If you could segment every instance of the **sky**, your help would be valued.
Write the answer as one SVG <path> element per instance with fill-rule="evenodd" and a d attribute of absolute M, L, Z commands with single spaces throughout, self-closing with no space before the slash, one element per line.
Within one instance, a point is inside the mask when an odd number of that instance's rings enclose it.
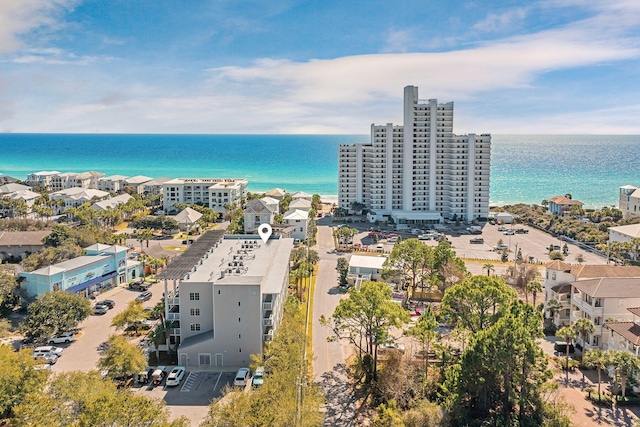
<path fill-rule="evenodd" d="M 636 0 L 470 0 L 308 0 L 0 0 L 0 132 L 31 133 L 71 133 L 368 134 L 371 124 L 402 123 L 403 87 L 418 85 L 420 98 L 455 103 L 454 133 L 531 134 L 640 134 L 640 1 Z"/>

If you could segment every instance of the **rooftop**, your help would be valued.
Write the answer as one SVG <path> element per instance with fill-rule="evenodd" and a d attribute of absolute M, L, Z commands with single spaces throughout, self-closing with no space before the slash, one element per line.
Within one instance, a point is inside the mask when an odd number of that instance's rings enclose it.
<path fill-rule="evenodd" d="M 186 251 L 179 256 L 174 258 L 163 271 L 156 275 L 156 279 L 163 279 L 176 280 L 183 279 L 202 258 L 216 245 L 220 242 L 224 234 L 225 230 L 212 230 L 207 232 L 197 239 L 194 243 L 190 245 Z"/>
<path fill-rule="evenodd" d="M 385 256 L 380 256 L 358 255 L 353 255 L 349 262 L 349 267 L 355 267 L 377 269 L 382 269 L 384 263 L 388 258 Z"/>
<path fill-rule="evenodd" d="M 614 231 L 618 233 L 626 235 L 633 238 L 640 238 L 640 224 L 630 224 L 632 225 L 628 225 L 613 227 L 609 227 L 609 231 Z"/>
<path fill-rule="evenodd" d="M 605 326 L 622 336 L 625 339 L 629 341 L 635 345 L 640 345 L 640 326 L 633 322 L 615 322 L 611 323 L 605 323 Z"/>
<path fill-rule="evenodd" d="M 0 231 L 0 246 L 40 245 L 43 245 L 42 240 L 50 234 L 52 230 L 43 230 L 41 231 L 21 231 L 17 232 L 7 231 Z"/>
<path fill-rule="evenodd" d="M 604 298 L 640 298 L 640 278 L 622 278 L 618 277 L 612 278 L 599 278 L 575 281 L 571 283 L 572 286 L 582 292 L 595 298 L 601 297 Z"/>

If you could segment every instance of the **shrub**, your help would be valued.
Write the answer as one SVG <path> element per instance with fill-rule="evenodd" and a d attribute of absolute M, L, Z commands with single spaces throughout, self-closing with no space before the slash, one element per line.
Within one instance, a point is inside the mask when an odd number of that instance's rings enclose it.
<path fill-rule="evenodd" d="M 544 327 L 543 332 L 545 336 L 555 336 L 555 334 L 557 330 L 557 328 L 555 324 L 552 323 Z"/>

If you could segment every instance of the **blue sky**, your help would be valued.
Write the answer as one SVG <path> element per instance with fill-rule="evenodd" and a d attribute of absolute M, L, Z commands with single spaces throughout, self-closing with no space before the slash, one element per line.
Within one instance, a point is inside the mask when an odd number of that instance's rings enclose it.
<path fill-rule="evenodd" d="M 401 123 L 403 86 L 418 85 L 421 98 L 455 102 L 454 132 L 459 133 L 537 133 L 640 134 L 640 2 L 636 0 L 563 0 L 517 1 L 397 0 L 393 1 L 199 0 L 0 0 L 0 132 L 207 133 L 369 133 L 370 124 Z"/>

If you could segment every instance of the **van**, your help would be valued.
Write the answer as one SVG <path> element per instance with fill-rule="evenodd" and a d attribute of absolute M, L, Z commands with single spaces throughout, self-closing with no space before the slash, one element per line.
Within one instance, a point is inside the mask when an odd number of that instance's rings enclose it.
<path fill-rule="evenodd" d="M 250 375 L 250 370 L 247 368 L 240 368 L 237 373 L 234 380 L 234 386 L 240 387 L 244 387 L 247 385 Z"/>
<path fill-rule="evenodd" d="M 563 341 L 556 341 L 554 345 L 554 352 L 558 353 L 559 354 L 566 354 L 567 350 L 567 343 Z M 569 344 L 569 354 L 573 354 L 575 351 L 573 344 Z"/>

